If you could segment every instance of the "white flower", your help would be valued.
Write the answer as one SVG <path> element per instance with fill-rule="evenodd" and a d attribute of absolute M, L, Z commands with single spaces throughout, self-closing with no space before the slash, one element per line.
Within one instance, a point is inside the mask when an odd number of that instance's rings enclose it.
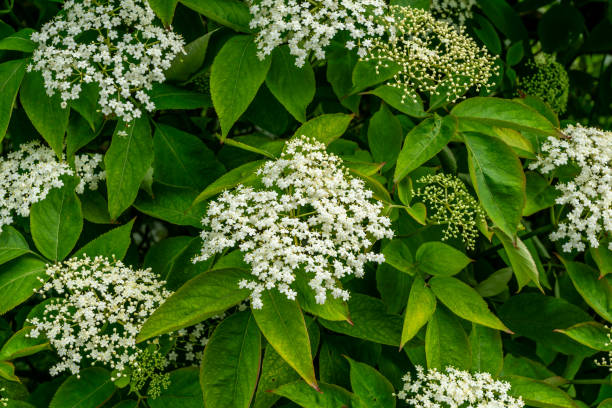
<path fill-rule="evenodd" d="M 449 23 L 457 22 L 461 26 L 465 25 L 465 22 L 473 16 L 472 7 L 477 5 L 477 0 L 432 0 L 430 10 L 433 15 L 444 20 Z"/>
<path fill-rule="evenodd" d="M 165 282 L 158 281 L 151 269 L 135 270 L 125 266 L 122 262 L 101 257 L 91 258 L 85 256 L 49 266 L 46 273 L 52 278 L 42 286 L 40 293 L 44 295 L 51 292 L 55 299 L 51 303 L 45 305 L 42 319 L 34 318 L 29 321 L 34 327 L 30 333 L 31 337 L 45 336 L 56 350 L 61 360 L 49 370 L 52 376 L 65 371 L 78 374 L 83 365 L 99 363 L 121 372 L 135 361 L 141 351 L 136 345 L 136 337 L 142 325 L 155 309 L 161 305 L 170 294 L 163 286 Z"/>
<path fill-rule="evenodd" d="M 372 46 L 363 60 L 377 62 L 377 71 L 382 67 L 387 67 L 391 64 L 399 66 L 399 71 L 390 84 L 404 91 L 403 99 L 409 97 L 416 100 L 417 91 L 444 96 L 452 103 L 472 87 L 477 91 L 482 87 L 486 87 L 489 79 L 498 69 L 493 65 L 494 59 L 484 47 L 479 47 L 475 41 L 465 34 L 463 27 L 456 28 L 445 21 L 437 20 L 427 11 L 410 7 L 390 6 L 386 17 L 379 19 L 385 27 L 386 36 L 374 37 Z"/>
<path fill-rule="evenodd" d="M 364 38 L 383 35 L 384 29 L 382 25 L 374 21 L 376 16 L 382 16 L 386 7 L 384 0 L 249 0 L 251 16 L 250 28 L 259 30 L 256 41 L 259 51 L 259 55 L 262 59 L 271 53 L 273 49 L 282 44 L 288 43 L 291 55 L 296 56 L 296 66 L 302 66 L 311 51 L 316 59 L 325 59 L 325 48 L 329 45 L 332 38 L 339 32 L 346 32 L 350 38 L 346 45 L 348 49 L 354 48 L 356 44 L 361 44 Z"/>
<path fill-rule="evenodd" d="M 155 107 L 147 93 L 155 82 L 165 81 L 164 72 L 178 53 L 184 53 L 184 41 L 180 35 L 155 24 L 155 15 L 146 0 L 66 0 L 64 4 L 63 11 L 42 27 L 41 31 L 32 34 L 31 38 L 38 46 L 27 69 L 41 72 L 49 96 L 59 92 L 63 102 L 61 107 L 66 107 L 69 100 L 78 99 L 83 84 L 96 83 L 98 88 L 101 112 L 106 115 L 115 114 L 127 122 L 142 115 L 139 105 L 151 112 Z"/>
<path fill-rule="evenodd" d="M 551 240 L 564 240 L 563 250 L 570 253 L 573 249 L 584 251 L 586 247 L 585 240 L 592 248 L 597 248 L 604 235 L 610 236 L 612 232 L 612 132 L 606 132 L 593 128 L 569 125 L 564 131 L 566 139 L 551 137 L 542 145 L 542 154 L 537 161 L 530 164 L 529 169 L 538 169 L 542 174 L 547 174 L 564 165 L 571 164 L 579 167 L 580 173 L 570 180 L 557 183 L 556 189 L 561 193 L 555 203 L 568 207 L 570 211 L 566 214 L 566 218 L 550 236 Z M 612 240 L 607 247 L 612 250 Z"/>
<path fill-rule="evenodd" d="M 511 387 L 509 383 L 493 379 L 490 374 L 485 372 L 472 374 L 466 371 L 458 370 L 452 367 L 447 367 L 444 374 L 433 368 L 425 372 L 421 366 L 416 366 L 416 378 L 413 380 L 409 372 L 403 377 L 404 383 L 403 389 L 394 395 L 408 403 L 411 407 L 420 408 L 456 408 L 460 407 L 481 408 L 521 408 L 525 405 L 521 397 L 515 398 L 507 394 Z"/>
<path fill-rule="evenodd" d="M 251 265 L 254 281 L 242 280 L 239 287 L 251 289 L 252 307 L 262 308 L 261 292 L 276 288 L 290 299 L 295 299 L 297 293 L 291 286 L 298 273 L 309 278 L 309 285 L 315 293 L 317 303 L 324 303 L 329 291 L 334 298 L 348 299 L 349 293 L 338 285 L 338 280 L 350 275 L 363 276 L 365 262 L 384 262 L 384 256 L 369 251 L 375 241 L 384 238 L 392 238 L 391 221 L 381 213 L 383 204 L 372 199 L 372 192 L 365 188 L 363 181 L 350 177 L 337 156 L 327 153 L 323 144 L 302 136 L 288 142 L 285 151 L 279 159 L 265 164 L 258 172 L 264 188 L 238 186 L 234 191 L 227 191 L 209 205 L 207 215 L 202 221 L 206 228 L 201 235 L 204 242 L 201 254 L 194 262 L 204 260 L 227 248 L 238 247 L 244 254 L 244 260 Z"/>
<path fill-rule="evenodd" d="M 0 232 L 3 225 L 8 225 L 12 223 L 14 214 L 24 217 L 29 215 L 31 205 L 44 199 L 52 188 L 58 188 L 63 186 L 61 175 L 74 175 L 75 173 L 65 161 L 59 161 L 52 149 L 37 142 L 31 142 L 20 146 L 19 150 L 7 154 L 6 158 L 0 158 Z M 89 155 L 84 154 L 75 156 L 76 175 L 80 177 L 80 182 L 76 188 L 77 193 L 82 194 L 86 186 L 93 190 L 97 188 L 98 182 L 106 177 L 103 171 L 97 171 L 103 156 L 99 154 Z"/>

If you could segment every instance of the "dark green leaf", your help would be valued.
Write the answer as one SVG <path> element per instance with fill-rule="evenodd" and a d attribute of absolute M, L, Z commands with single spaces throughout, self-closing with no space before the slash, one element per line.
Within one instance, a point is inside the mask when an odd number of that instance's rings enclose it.
<path fill-rule="evenodd" d="M 37 46 L 30 38 L 34 30 L 31 28 L 25 28 L 4 38 L 0 39 L 0 50 L 6 50 L 19 51 L 29 53 L 33 52 Z"/>
<path fill-rule="evenodd" d="M 156 84 L 150 93 L 150 100 L 154 103 L 157 110 L 182 109 L 188 109 L 207 108 L 211 106 L 212 102 L 208 94 L 190 91 L 172 86 L 168 84 Z"/>
<path fill-rule="evenodd" d="M 513 41 L 523 40 L 527 38 L 527 31 L 520 17 L 505 0 L 477 0 L 478 4 L 484 13 L 503 34 Z"/>
<path fill-rule="evenodd" d="M 375 161 L 385 163 L 383 171 L 390 169 L 395 163 L 402 145 L 403 136 L 402 129 L 400 122 L 392 113 L 384 103 L 382 103 L 379 111 L 374 114 L 370 120 L 367 133 L 368 139 L 368 144 L 372 155 Z"/>
<path fill-rule="evenodd" d="M 317 382 L 315 376 L 311 353 L 310 342 L 303 314 L 297 302 L 287 299 L 285 295 L 275 290 L 267 290 L 262 293 L 263 308 L 259 309 L 252 309 L 256 322 L 265 338 L 276 351 L 311 387 L 317 388 Z"/>
<path fill-rule="evenodd" d="M 306 109 L 314 97 L 316 85 L 313 69 L 307 60 L 302 68 L 295 65 L 295 57 L 291 55 L 287 45 L 283 45 L 275 49 L 272 54 L 272 61 L 270 69 L 266 78 L 266 84 L 271 92 L 279 101 L 299 122 L 306 122 Z"/>
<path fill-rule="evenodd" d="M 350 365 L 350 378 L 352 390 L 359 399 L 360 404 L 358 406 L 365 408 L 394 408 L 396 405 L 396 401 L 393 395 L 394 389 L 391 383 L 381 374 L 369 365 L 359 362 L 347 357 Z"/>
<path fill-rule="evenodd" d="M 451 313 L 443 307 L 437 307 L 427 327 L 425 343 L 425 349 L 428 369 L 435 368 L 439 370 L 444 370 L 449 365 L 461 370 L 469 370 L 472 363 L 471 349 L 469 343 L 468 337 L 459 320 Z"/>
<path fill-rule="evenodd" d="M 238 269 L 219 269 L 200 274 L 188 281 L 163 303 L 144 324 L 137 339 L 140 342 L 161 334 L 168 333 L 197 323 L 215 315 L 239 303 L 249 295 L 249 289 L 239 289 L 238 284 L 242 279 L 250 279 L 251 275 L 246 271 Z"/>
<path fill-rule="evenodd" d="M 171 24 L 174 13 L 178 0 L 147 0 L 152 9 L 156 12 L 155 13 L 166 26 Z"/>
<path fill-rule="evenodd" d="M 147 117 L 144 116 L 128 124 L 119 121 L 113 135 L 111 144 L 103 159 L 106 167 L 109 211 L 111 218 L 115 219 L 135 201 L 141 184 L 153 160 L 153 144 L 150 125 Z"/>
<path fill-rule="evenodd" d="M 102 368 L 95 367 L 91 367 L 80 371 L 78 379 L 75 375 L 69 377 L 58 389 L 50 403 L 49 408 L 92 408 L 101 406 L 112 397 L 115 391 L 115 387 L 112 382 L 110 372 Z"/>
<path fill-rule="evenodd" d="M 63 177 L 64 186 L 60 188 L 55 188 L 50 191 L 45 199 L 32 205 L 30 215 L 30 226 L 32 237 L 36 247 L 46 258 L 56 261 L 61 261 L 69 254 L 74 247 L 81 233 L 83 226 L 83 220 L 80 202 L 74 190 L 78 179 Z"/>
<path fill-rule="evenodd" d="M 210 19 L 237 31 L 246 33 L 250 32 L 249 24 L 251 17 L 247 4 L 237 0 L 208 0 L 204 1 L 196 0 L 180 0 L 181 3 Z"/>
<path fill-rule="evenodd" d="M 31 256 L 25 256 L 9 262 L 0 267 L 0 293 L 4 294 L 0 298 L 0 315 L 5 313 L 26 300 L 35 293 L 33 292 L 39 289 L 48 277 L 46 274 L 46 263 L 39 259 Z"/>
<path fill-rule="evenodd" d="M 113 229 L 103 234 L 89 242 L 73 254 L 74 257 L 78 257 L 86 255 L 92 258 L 99 256 L 103 256 L 109 258 L 114 258 L 120 260 L 124 258 L 131 243 L 131 232 L 135 219 L 133 219 L 125 225 Z"/>
<path fill-rule="evenodd" d="M 612 288 L 607 279 L 599 279 L 599 275 L 596 270 L 585 264 L 575 262 L 563 261 L 566 269 L 576 289 L 587 303 L 603 318 L 609 322 L 612 322 Z"/>
<path fill-rule="evenodd" d="M 19 89 L 26 70 L 27 59 L 4 62 L 0 66 L 0 142 L 4 139 L 10 120 L 17 95 Z"/>
<path fill-rule="evenodd" d="M 472 370 L 480 372 L 487 372 L 495 376 L 499 375 L 503 366 L 503 352 L 501 336 L 499 331 L 486 327 L 474 323 L 469 338 L 472 354 Z"/>
<path fill-rule="evenodd" d="M 292 383 L 286 384 L 273 391 L 273 392 L 290 400 L 304 408 L 328 408 L 351 407 L 355 407 L 356 398 L 348 391 L 338 386 L 323 383 L 319 383 L 320 391 L 315 390 L 303 381 L 298 381 Z"/>
<path fill-rule="evenodd" d="M 320 115 L 310 120 L 299 127 L 295 133 L 295 136 L 299 137 L 303 135 L 317 140 L 318 141 L 327 145 L 338 139 L 344 134 L 347 129 L 349 124 L 353 118 L 353 115 L 339 114 L 326 114 Z"/>
<path fill-rule="evenodd" d="M 198 367 L 185 367 L 170 372 L 170 384 L 167 389 L 163 389 L 158 397 L 154 399 L 148 397 L 147 402 L 150 408 L 169 408 L 173 407 L 188 408 L 204 408 L 202 391 L 199 385 L 198 376 Z"/>
<path fill-rule="evenodd" d="M 227 136 L 232 126 L 246 110 L 264 81 L 269 70 L 271 61 L 270 56 L 261 61 L 257 55 L 257 47 L 252 36 L 241 35 L 230 38 L 224 45 L 215 58 L 212 65 L 210 83 L 212 100 L 219 119 L 222 132 L 222 141 Z M 233 0 L 229 1 L 223 0 L 229 4 L 233 3 Z"/>
<path fill-rule="evenodd" d="M 405 313 L 402 333 L 400 347 L 403 348 L 405 344 L 415 336 L 424 325 L 428 322 L 435 311 L 436 307 L 436 297 L 420 275 L 416 275 L 412 285 Z"/>
<path fill-rule="evenodd" d="M 29 337 L 29 334 L 33 326 L 27 326 L 18 331 L 10 338 L 6 341 L 0 350 L 0 360 L 10 360 L 31 355 L 43 350 L 48 350 L 50 348 L 49 342 L 42 336 L 35 338 Z"/>
<path fill-rule="evenodd" d="M 203 202 L 225 190 L 233 188 L 240 184 L 244 184 L 255 179 L 256 177 L 255 173 L 258 168 L 262 166 L 265 162 L 264 160 L 258 160 L 260 161 L 249 162 L 229 171 L 207 186 L 197 197 L 194 202 L 194 205 Z"/>
<path fill-rule="evenodd" d="M 495 230 L 495 234 L 499 239 L 503 245 L 517 280 L 520 291 L 528 282 L 532 281 L 542 292 L 543 290 L 539 281 L 539 272 L 536 264 L 530 252 L 523 242 L 517 237 L 513 240 L 500 230 Z"/>
<path fill-rule="evenodd" d="M 30 252 L 29 246 L 23 236 L 14 228 L 8 225 L 4 225 L 0 234 L 0 264 L 3 264 L 20 256 L 29 252 Z"/>
<path fill-rule="evenodd" d="M 579 323 L 566 329 L 557 329 L 556 332 L 562 333 L 574 340 L 590 348 L 601 351 L 612 351 L 612 344 L 609 338 L 610 330 L 605 326 L 600 323 L 594 322 L 589 322 Z"/>
<path fill-rule="evenodd" d="M 211 36 L 216 32 L 212 31 L 199 37 L 185 46 L 185 54 L 179 54 L 165 73 L 166 79 L 168 80 L 185 81 L 203 65 Z M 157 2 L 162 0 L 153 0 Z"/>
<path fill-rule="evenodd" d="M 154 199 L 142 190 L 133 206 L 140 211 L 151 216 L 157 218 L 179 225 L 189 225 L 198 228 L 202 227 L 201 221 L 205 211 L 206 203 L 193 203 L 198 191 L 189 188 L 168 186 L 156 183 L 153 186 Z"/>
<path fill-rule="evenodd" d="M 25 75 L 20 91 L 20 101 L 28 117 L 36 129 L 54 151 L 58 157 L 62 155 L 64 141 L 64 137 L 68 124 L 70 109 L 61 107 L 61 99 L 59 93 L 56 92 L 54 96 L 49 97 L 46 92 L 41 74 L 37 72 L 30 72 Z"/>
<path fill-rule="evenodd" d="M 435 117 L 426 119 L 413 128 L 407 135 L 404 141 L 402 149 L 397 160 L 397 164 L 394 176 L 394 182 L 399 182 L 411 172 L 433 157 L 445 147 L 456 132 L 457 122 L 453 117 L 449 116 L 442 118 L 436 115 Z"/>
<path fill-rule="evenodd" d="M 259 374 L 261 353 L 261 339 L 259 331 L 251 313 L 247 311 L 232 315 L 221 322 L 214 331 L 205 348 L 200 369 L 200 383 L 206 408 L 223 408 L 227 407 L 248 408 L 255 391 Z"/>
<path fill-rule="evenodd" d="M 469 264 L 472 260 L 462 252 L 444 243 L 443 242 L 426 242 L 419 247 L 416 254 L 416 260 L 418 269 L 427 274 L 439 276 L 451 276 L 457 274 Z"/>
<path fill-rule="evenodd" d="M 415 101 L 411 98 L 406 98 L 402 99 L 404 92 L 400 88 L 389 85 L 382 85 L 368 93 L 377 96 L 394 108 L 405 114 L 413 117 L 420 118 L 427 116 L 427 114 L 424 110 L 422 100 L 416 95 L 417 100 Z"/>
<path fill-rule="evenodd" d="M 400 271 L 412 275 L 414 275 L 416 268 L 410 248 L 402 241 L 397 239 L 391 241 L 384 247 L 382 252 L 385 257 L 385 262 Z"/>
<path fill-rule="evenodd" d="M 576 408 L 578 407 L 567 393 L 560 389 L 543 381 L 533 379 L 516 375 L 510 376 L 502 378 L 511 384 L 509 394 L 523 399 L 528 406 L 543 408 Z"/>

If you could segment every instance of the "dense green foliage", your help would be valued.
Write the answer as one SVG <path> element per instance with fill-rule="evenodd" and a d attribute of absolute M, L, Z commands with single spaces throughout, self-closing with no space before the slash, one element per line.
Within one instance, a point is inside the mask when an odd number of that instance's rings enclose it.
<path fill-rule="evenodd" d="M 412 79 L 404 83 L 415 87 L 406 99 L 392 81 L 400 67 L 362 60 L 339 33 L 327 48 L 325 58 L 307 58 L 300 68 L 286 43 L 260 59 L 248 4 L 240 0 L 148 0 L 159 24 L 183 36 L 186 50 L 165 71 L 166 80 L 147 91 L 156 108 L 126 122 L 114 113 L 102 114 L 96 89 L 89 85 L 63 109 L 60 94 L 48 97 L 41 74 L 29 68 L 37 45 L 30 35 L 62 11 L 62 0 L 5 0 L 0 8 L 0 138 L 3 158 L 32 140 L 50 147 L 59 159 L 77 170 L 81 153 L 99 157 L 106 176 L 97 189 L 79 189 L 77 177 L 68 175 L 26 214 L 0 226 L 0 405 L 17 408 L 37 407 L 316 408 L 392 408 L 406 405 L 393 395 L 404 387 L 402 377 L 417 367 L 486 372 L 511 384 L 511 395 L 522 398 L 527 406 L 547 408 L 612 407 L 612 377 L 607 366 L 596 363 L 611 353 L 612 295 L 612 257 L 609 229 L 598 232 L 599 247 L 585 241 L 586 250 L 566 252 L 563 239 L 551 240 L 550 235 L 567 217 L 569 206 L 557 204 L 556 184 L 578 174 L 576 167 L 564 166 L 550 174 L 532 167 L 548 137 L 564 139 L 567 124 L 612 130 L 612 0 L 478 0 L 465 22 L 466 34 L 488 50 L 495 64 L 487 86 L 473 87 L 459 98 Z M 275 289 L 261 292 L 262 307 L 248 300 L 253 291 L 238 284 L 252 278 L 251 268 L 235 245 L 194 264 L 202 249 L 202 219 L 218 196 L 241 185 L 263 188 L 257 171 L 280 157 L 290 140 L 303 135 L 323 144 L 343 161 L 348 176 L 362 181 L 391 222 L 394 238 L 371 239 L 371 252 L 384 254 L 384 263 L 367 262 L 363 278 L 348 274 L 338 284 L 350 293 L 348 301 L 329 295 L 323 305 L 314 296 L 303 268 L 296 273 L 294 301 Z M 146 319 L 136 337 L 141 354 L 126 370 L 114 370 L 85 356 L 79 375 L 67 370 L 51 376 L 50 370 L 60 361 L 52 339 L 30 335 L 32 324 L 52 302 L 45 298 L 48 265 L 85 255 L 116 258 L 135 270 L 149 268 L 173 294 Z M 390 0 L 391 5 L 429 9 L 429 0 Z M 1 210 L 14 192 L 0 188 Z M 126 323 L 105 321 L 102 330 Z M 545 68 L 536 62 L 547 54 Z"/>

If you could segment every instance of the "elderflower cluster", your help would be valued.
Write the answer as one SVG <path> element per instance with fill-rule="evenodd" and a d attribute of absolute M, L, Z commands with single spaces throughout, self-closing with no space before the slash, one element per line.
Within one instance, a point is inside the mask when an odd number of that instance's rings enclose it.
<path fill-rule="evenodd" d="M 403 389 L 394 395 L 408 403 L 411 407 L 420 408 L 436 407 L 441 408 L 456 408 L 460 407 L 481 408 L 522 408 L 524 403 L 521 397 L 517 398 L 508 395 L 511 385 L 507 382 L 494 380 L 490 374 L 485 372 L 472 374 L 467 371 L 458 370 L 452 367 L 447 367 L 444 373 L 435 369 L 425 370 L 420 366 L 416 366 L 416 379 L 408 373 L 403 377 L 404 384 Z"/>
<path fill-rule="evenodd" d="M 131 373 L 130 381 L 131 389 L 140 392 L 148 383 L 147 392 L 147 397 L 154 399 L 161 395 L 161 392 L 169 387 L 170 383 L 170 374 L 163 371 L 168 367 L 168 362 L 164 355 L 160 353 L 155 344 L 151 344 L 141 352 L 131 366 Z"/>
<path fill-rule="evenodd" d="M 8 398 L 4 397 L 0 397 L 0 406 L 7 407 L 9 402 Z M 5 388 L 0 388 L 0 392 L 4 392 L 5 390 Z"/>
<path fill-rule="evenodd" d="M 456 177 L 442 173 L 429 175 L 419 178 L 416 182 L 426 185 L 413 193 L 422 199 L 428 210 L 428 218 L 437 224 L 446 225 L 443 235 L 442 240 L 461 237 L 467 249 L 474 249 L 476 239 L 478 235 L 477 225 L 485 220 L 485 214 L 478 202 L 467 190 L 463 182 Z"/>
<path fill-rule="evenodd" d="M 31 142 L 20 146 L 19 150 L 8 153 L 5 158 L 0 158 L 0 232 L 3 225 L 10 225 L 13 221 L 14 213 L 25 218 L 29 215 L 31 205 L 45 199 L 51 189 L 63 187 L 63 181 L 59 178 L 63 175 L 77 175 L 81 179 L 76 188 L 76 192 L 80 194 L 84 192 L 85 187 L 95 190 L 100 180 L 104 179 L 105 175 L 104 171 L 98 171 L 102 158 L 101 154 L 88 155 L 84 154 L 75 156 L 75 171 L 64 161 L 59 161 L 52 149 L 37 142 Z"/>
<path fill-rule="evenodd" d="M 296 57 L 296 65 L 301 68 L 310 52 L 314 52 L 315 59 L 325 59 L 325 48 L 329 45 L 332 38 L 339 32 L 346 32 L 350 38 L 345 45 L 350 49 L 357 47 L 359 55 L 364 56 L 367 48 L 371 43 L 371 37 L 380 36 L 384 34 L 384 27 L 377 21 L 376 16 L 382 16 L 386 8 L 385 0 L 249 0 L 252 18 L 250 24 L 250 28 L 258 30 L 256 42 L 259 50 L 258 54 L 261 59 L 270 54 L 275 47 L 288 42 L 291 55 Z"/>
<path fill-rule="evenodd" d="M 289 141 L 284 152 L 279 159 L 266 163 L 258 172 L 264 187 L 260 189 L 242 186 L 224 193 L 210 204 L 202 223 L 206 228 L 201 235 L 204 242 L 201 254 L 193 262 L 204 260 L 225 249 L 237 246 L 244 254 L 244 260 L 252 266 L 253 281 L 242 280 L 238 285 L 250 289 L 253 308 L 262 308 L 261 292 L 276 288 L 290 299 L 295 299 L 297 293 L 291 286 L 298 273 L 310 279 L 309 285 L 315 293 L 316 302 L 321 304 L 325 302 L 328 291 L 336 298 L 348 299 L 349 293 L 340 287 L 338 280 L 350 275 L 363 276 L 365 262 L 383 262 L 385 257 L 369 250 L 376 240 L 393 237 L 390 219 L 381 214 L 382 204 L 373 200 L 371 191 L 366 189 L 362 180 L 350 177 L 340 158 L 325 151 L 325 145 L 303 136 Z"/>
<path fill-rule="evenodd" d="M 40 32 L 33 33 L 31 38 L 38 46 L 34 52 L 28 70 L 41 71 L 46 90 L 50 96 L 59 91 L 64 109 L 70 100 L 78 99 L 84 84 L 97 84 L 99 95 L 98 103 L 104 115 L 115 114 L 126 122 L 141 116 L 141 105 L 148 111 L 156 109 L 148 93 L 155 82 L 162 83 L 165 79 L 164 71 L 169 68 L 176 55 L 184 52 L 184 41 L 181 36 L 156 24 L 154 13 L 146 0 L 67 0 L 64 4 L 63 11 L 43 26 Z"/>
<path fill-rule="evenodd" d="M 518 77 L 518 87 L 527 94 L 539 97 L 549 105 L 556 113 L 561 114 L 565 111 L 567 106 L 569 93 L 569 77 L 567 72 L 563 66 L 555 60 L 554 56 L 542 53 L 536 55 L 533 61 L 529 61 L 525 67 L 525 74 Z"/>
<path fill-rule="evenodd" d="M 464 26 L 467 20 L 473 17 L 472 8 L 477 5 L 477 0 L 432 0 L 430 7 L 431 13 L 436 17 L 444 20 L 450 23 L 457 22 L 459 26 Z"/>
<path fill-rule="evenodd" d="M 403 90 L 402 102 L 408 97 L 416 101 L 418 92 L 445 96 L 448 101 L 453 102 L 473 87 L 477 91 L 486 86 L 490 77 L 498 70 L 494 65 L 494 58 L 487 51 L 485 47 L 479 47 L 476 42 L 465 33 L 463 27 L 456 28 L 447 22 L 435 19 L 431 13 L 421 9 L 397 6 L 390 6 L 388 17 L 379 20 L 385 27 L 386 37 L 373 38 L 372 46 L 363 60 L 376 62 L 376 69 L 397 66 L 398 70 L 390 85 Z"/>
<path fill-rule="evenodd" d="M 570 253 L 573 249 L 585 251 L 585 240 L 594 248 L 598 248 L 601 237 L 612 234 L 612 132 L 607 132 L 592 128 L 569 125 L 563 132 L 567 138 L 549 137 L 542 146 L 542 155 L 528 167 L 533 170 L 538 169 L 542 174 L 547 174 L 562 166 L 573 165 L 580 167 L 579 174 L 570 180 L 557 183 L 556 188 L 560 193 L 556 203 L 570 208 L 565 220 L 559 223 L 557 230 L 550 235 L 551 240 L 565 240 L 563 250 Z M 612 250 L 612 241 L 607 246 Z"/>
<path fill-rule="evenodd" d="M 135 362 L 141 351 L 136 344 L 136 337 L 143 323 L 170 294 L 163 286 L 165 282 L 158 281 L 151 269 L 135 270 L 126 266 L 120 261 L 99 256 L 93 259 L 86 256 L 48 266 L 46 273 L 50 278 L 38 293 L 45 295 L 51 292 L 55 299 L 45 305 L 42 318 L 34 317 L 28 322 L 34 326 L 30 333 L 31 337 L 45 336 L 57 351 L 60 361 L 50 369 L 50 375 L 57 375 L 65 370 L 77 375 L 82 366 L 99 363 L 121 372 Z"/>

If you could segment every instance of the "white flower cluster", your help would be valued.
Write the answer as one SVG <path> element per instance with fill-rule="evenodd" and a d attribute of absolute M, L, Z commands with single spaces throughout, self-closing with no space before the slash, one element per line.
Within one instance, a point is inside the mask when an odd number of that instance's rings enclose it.
<path fill-rule="evenodd" d="M 421 366 L 416 366 L 416 378 L 413 380 L 409 372 L 403 377 L 404 383 L 403 389 L 395 395 L 406 402 L 412 407 L 419 408 L 457 408 L 461 407 L 480 408 L 521 408 L 525 405 L 521 397 L 515 398 L 507 394 L 511 387 L 509 383 L 493 379 L 489 373 L 479 373 L 471 374 L 470 372 L 458 370 L 452 367 L 447 367 L 444 374 L 432 368 L 426 372 Z"/>
<path fill-rule="evenodd" d="M 30 333 L 31 337 L 45 336 L 57 351 L 60 361 L 50 369 L 51 376 L 68 370 L 74 374 L 78 374 L 82 365 L 99 363 L 121 372 L 137 359 L 141 350 L 137 347 L 135 339 L 143 323 L 170 294 L 163 286 L 165 282 L 159 281 L 150 269 L 134 270 L 124 265 L 121 261 L 98 257 L 92 259 L 86 256 L 49 266 L 46 273 L 51 279 L 43 285 L 40 293 L 44 295 L 51 291 L 58 298 L 45 305 L 43 318 L 34 318 L 28 322 L 34 326 Z"/>
<path fill-rule="evenodd" d="M 261 59 L 270 54 L 274 48 L 284 43 L 288 43 L 292 55 L 296 56 L 296 65 L 301 68 L 310 52 L 314 52 L 314 56 L 318 59 L 325 59 L 325 48 L 329 45 L 332 38 L 339 32 L 346 32 L 350 38 L 345 45 L 350 49 L 357 47 L 359 56 L 365 56 L 367 48 L 371 45 L 371 37 L 384 35 L 384 28 L 380 23 L 375 21 L 377 16 L 382 16 L 386 8 L 385 0 L 250 0 L 250 11 L 252 16 L 250 28 L 259 30 L 256 41 Z"/>
<path fill-rule="evenodd" d="M 3 225 L 8 225 L 12 223 L 14 213 L 25 218 L 29 215 L 31 205 L 44 199 L 52 188 L 59 188 L 63 186 L 61 175 L 74 175 L 75 173 L 65 161 L 59 161 L 52 149 L 37 142 L 31 142 L 20 146 L 19 150 L 8 153 L 5 158 L 0 158 L 0 232 Z M 80 182 L 75 190 L 79 194 L 83 193 L 86 186 L 92 189 L 96 189 L 99 181 L 105 178 L 105 174 L 102 170 L 97 172 L 103 156 L 99 154 L 89 155 L 83 154 L 75 157 L 76 175 L 80 177 Z"/>
<path fill-rule="evenodd" d="M 542 147 L 542 154 L 537 161 L 530 164 L 530 169 L 538 169 L 542 174 L 547 174 L 564 165 L 577 165 L 580 169 L 579 174 L 569 181 L 557 183 L 556 188 L 561 194 L 556 200 L 557 204 L 569 206 L 571 210 L 566 215 L 567 219 L 559 224 L 557 230 L 550 235 L 551 240 L 567 240 L 563 245 L 563 250 L 570 253 L 573 249 L 584 251 L 586 247 L 584 241 L 588 241 L 591 247 L 598 248 L 601 237 L 612 234 L 612 132 L 606 132 L 593 128 L 569 125 L 563 132 L 567 137 L 563 139 L 549 137 Z M 612 241 L 607 246 L 612 250 Z"/>
<path fill-rule="evenodd" d="M 594 361 L 596 365 L 603 367 L 608 367 L 611 372 L 612 372 L 612 351 L 608 351 L 607 353 L 607 357 L 603 357 L 599 360 L 595 359 Z M 612 343 L 612 328 L 608 326 L 605 326 L 608 331 L 607 336 L 608 340 L 605 344 L 605 346 L 610 346 Z"/>
<path fill-rule="evenodd" d="M 448 101 L 453 102 L 470 89 L 473 88 L 477 91 L 487 86 L 489 79 L 497 70 L 494 64 L 494 59 L 484 47 L 479 47 L 476 42 L 465 33 L 463 27 L 456 28 L 447 22 L 435 19 L 431 13 L 421 9 L 397 6 L 390 6 L 386 17 L 378 20 L 384 25 L 387 36 L 374 38 L 371 46 L 363 60 L 376 62 L 377 72 L 382 67 L 399 66 L 399 70 L 390 84 L 404 91 L 403 100 L 407 97 L 417 100 L 417 91 L 438 95 L 445 95 Z"/>
<path fill-rule="evenodd" d="M 184 52 L 184 41 L 181 36 L 155 24 L 155 15 L 146 0 L 67 0 L 64 4 L 63 11 L 42 27 L 41 31 L 32 34 L 31 38 L 38 46 L 27 69 L 41 72 L 49 96 L 59 91 L 64 109 L 70 100 L 78 99 L 84 83 L 96 83 L 99 88 L 99 104 L 104 115 L 115 114 L 127 122 L 141 115 L 140 104 L 148 111 L 156 109 L 147 92 L 151 89 L 154 82 L 165 81 L 164 71 L 169 68 L 176 55 Z"/>
<path fill-rule="evenodd" d="M 366 189 L 363 181 L 349 176 L 340 158 L 325 151 L 325 145 L 303 136 L 287 142 L 285 151 L 279 159 L 265 164 L 258 172 L 264 185 L 263 190 L 239 185 L 235 190 L 224 192 L 217 200 L 210 203 L 206 217 L 201 221 L 206 228 L 201 235 L 204 242 L 201 254 L 194 262 L 204 260 L 226 248 L 237 246 L 244 254 L 244 260 L 253 267 L 251 273 L 257 280 L 240 282 L 240 286 L 251 290 L 251 301 L 254 308 L 262 308 L 261 292 L 276 288 L 290 299 L 295 299 L 297 293 L 291 287 L 298 273 L 308 275 L 317 303 L 325 303 L 328 290 L 336 298 L 348 299 L 349 294 L 339 286 L 337 281 L 349 275 L 363 276 L 365 262 L 384 262 L 384 256 L 368 251 L 377 239 L 393 237 L 390 219 L 381 214 L 383 204 L 373 201 L 371 191 Z"/>
<path fill-rule="evenodd" d="M 473 17 L 472 8 L 477 4 L 477 0 L 432 0 L 431 3 L 430 9 L 433 15 L 446 21 L 449 23 L 457 22 L 460 26 L 464 26 L 467 20 Z"/>

